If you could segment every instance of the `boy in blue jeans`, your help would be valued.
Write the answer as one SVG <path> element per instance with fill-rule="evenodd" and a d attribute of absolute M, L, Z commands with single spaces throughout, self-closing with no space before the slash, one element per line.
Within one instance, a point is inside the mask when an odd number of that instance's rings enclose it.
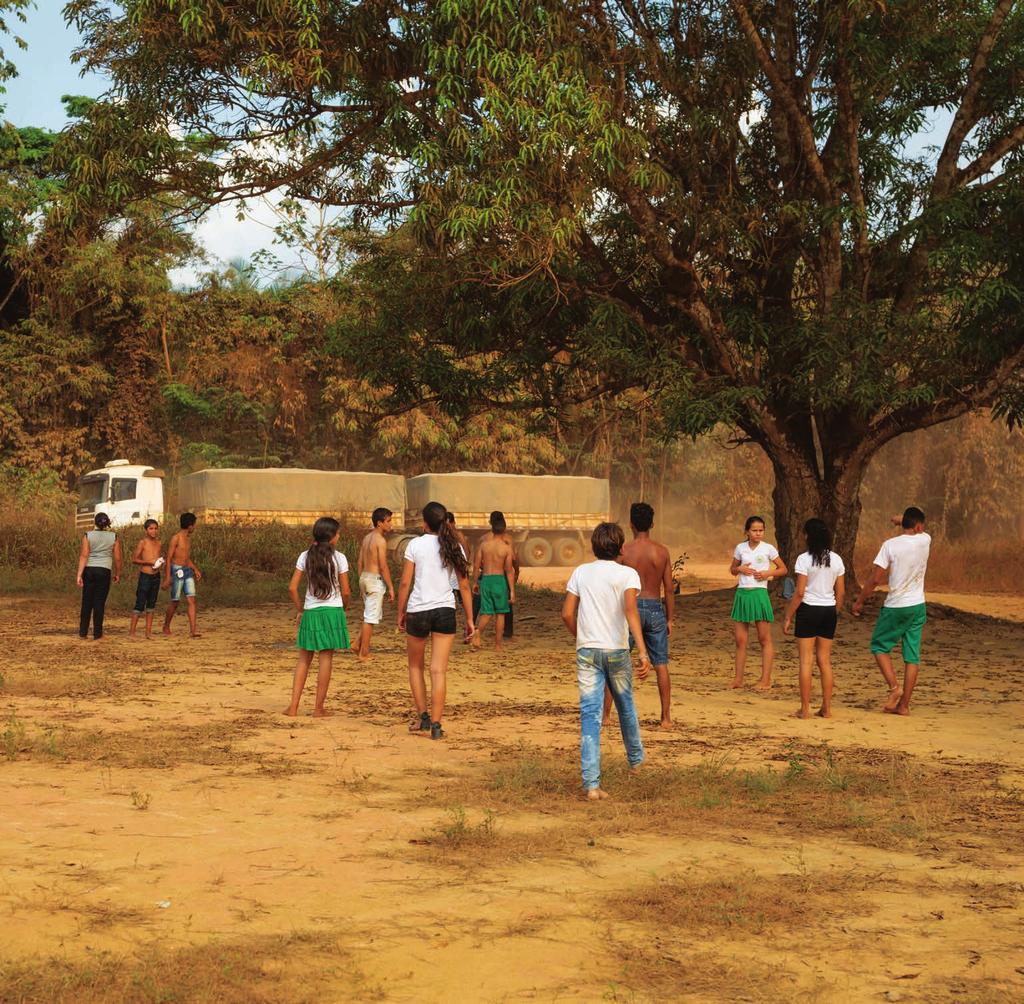
<path fill-rule="evenodd" d="M 637 571 L 617 562 L 624 543 L 624 531 L 615 523 L 601 523 L 593 531 L 591 543 L 596 560 L 575 569 L 568 583 L 562 614 L 563 623 L 576 640 L 576 662 L 580 699 L 581 765 L 583 785 L 588 799 L 597 800 L 610 797 L 600 788 L 600 741 L 603 695 L 607 684 L 615 704 L 629 764 L 634 769 L 645 759 L 632 692 L 632 667 L 628 637 L 630 631 L 637 642 L 639 659 L 638 678 L 644 680 L 651 671 L 636 603 L 642 585 Z"/>

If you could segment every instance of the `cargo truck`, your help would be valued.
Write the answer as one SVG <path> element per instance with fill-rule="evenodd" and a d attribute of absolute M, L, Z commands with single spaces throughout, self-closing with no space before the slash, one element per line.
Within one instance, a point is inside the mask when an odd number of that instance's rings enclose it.
<path fill-rule="evenodd" d="M 439 501 L 455 514 L 458 527 L 473 545 L 489 528 L 489 515 L 492 510 L 502 510 L 522 566 L 578 565 L 589 552 L 589 538 L 596 524 L 609 519 L 610 499 L 609 483 L 606 479 L 572 476 L 536 476 L 475 472 L 430 473 L 408 478 L 406 482 L 406 526 L 411 530 L 421 526 L 420 511 L 429 500 Z M 400 540 L 396 547 L 401 554 L 403 546 Z"/>
<path fill-rule="evenodd" d="M 288 468 L 244 469 L 207 469 L 178 478 L 175 511 L 191 511 L 207 522 L 278 522 L 309 527 L 320 515 L 334 515 L 369 527 L 372 510 L 383 505 L 394 513 L 389 545 L 400 561 L 409 540 L 422 531 L 421 509 L 431 500 L 439 501 L 456 514 L 457 524 L 472 546 L 489 528 L 490 511 L 502 510 L 523 566 L 576 565 L 589 553 L 588 541 L 594 525 L 609 518 L 609 482 L 604 479 L 570 476 L 530 476 L 477 472 L 425 474 L 410 478 L 385 473 L 307 470 Z M 93 526 L 95 512 L 108 512 L 115 527 L 139 524 L 148 518 L 162 519 L 164 512 L 163 472 L 144 465 L 132 465 L 126 460 L 115 460 L 80 478 L 76 524 L 81 530 Z"/>

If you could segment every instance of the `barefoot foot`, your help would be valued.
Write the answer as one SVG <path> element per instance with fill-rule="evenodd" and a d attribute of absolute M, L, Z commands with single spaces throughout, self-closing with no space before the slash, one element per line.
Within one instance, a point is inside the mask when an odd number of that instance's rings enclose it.
<path fill-rule="evenodd" d="M 282 713 L 282 714 L 289 717 L 297 717 L 297 708 L 288 707 Z"/>
<path fill-rule="evenodd" d="M 743 688 L 744 684 L 743 679 L 734 679 L 731 685 L 731 689 L 739 689 Z"/>
<path fill-rule="evenodd" d="M 669 719 L 662 719 L 657 727 L 661 731 L 673 731 L 675 727 L 673 722 Z"/>
<path fill-rule="evenodd" d="M 801 708 L 795 713 L 795 717 L 802 719 L 808 719 L 812 716 L 809 708 Z"/>
<path fill-rule="evenodd" d="M 890 690 L 889 697 L 882 710 L 887 713 L 895 713 L 897 707 L 902 700 L 903 694 L 901 688 L 894 688 Z"/>
<path fill-rule="evenodd" d="M 593 789 L 589 789 L 586 793 L 587 800 L 594 801 L 602 800 L 610 798 L 608 794 L 600 788 L 595 788 Z"/>
<path fill-rule="evenodd" d="M 759 680 L 754 688 L 756 691 L 764 693 L 770 691 L 773 683 L 770 681 Z"/>
<path fill-rule="evenodd" d="M 333 713 L 329 712 L 322 708 L 317 708 L 312 713 L 312 717 L 317 718 L 330 717 Z"/>
<path fill-rule="evenodd" d="M 816 713 L 817 717 L 827 718 L 831 718 L 832 714 L 830 708 L 822 707 Z"/>

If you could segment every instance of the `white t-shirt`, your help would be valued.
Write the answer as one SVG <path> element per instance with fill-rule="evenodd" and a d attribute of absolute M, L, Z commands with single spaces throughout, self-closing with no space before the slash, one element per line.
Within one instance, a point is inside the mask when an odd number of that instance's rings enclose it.
<path fill-rule="evenodd" d="M 577 567 L 573 572 L 567 584 L 567 592 L 579 597 L 577 620 L 576 649 L 591 648 L 602 650 L 617 650 L 628 649 L 628 627 L 624 610 L 624 594 L 627 589 L 641 590 L 640 576 L 635 569 L 610 560 L 597 560 Z"/>
<path fill-rule="evenodd" d="M 845 567 L 841 558 L 835 552 L 829 551 L 829 566 L 814 565 L 812 555 L 808 552 L 801 553 L 796 560 L 794 568 L 795 574 L 807 576 L 803 600 L 808 606 L 832 606 L 836 605 L 835 584 L 837 579 L 845 574 Z"/>
<path fill-rule="evenodd" d="M 738 560 L 741 566 L 748 566 L 760 571 L 769 571 L 772 566 L 772 562 L 780 556 L 777 549 L 772 545 L 762 540 L 755 549 L 750 547 L 749 541 L 744 541 L 737 546 L 734 551 L 734 560 Z M 759 581 L 750 575 L 739 574 L 737 588 L 768 588 L 767 580 Z"/>
<path fill-rule="evenodd" d="M 914 534 L 905 534 L 885 540 L 873 564 L 889 571 L 889 591 L 884 603 L 884 607 L 899 608 L 925 604 L 924 581 L 931 541 L 930 535 L 924 532 Z"/>
<path fill-rule="evenodd" d="M 415 566 L 414 582 L 406 610 L 410 613 L 444 607 L 456 608 L 453 590 L 458 588 L 458 581 L 453 569 L 446 568 L 442 563 L 439 538 L 433 534 L 425 534 L 409 542 L 405 552 L 405 560 L 411 561 Z"/>
<path fill-rule="evenodd" d="M 332 580 L 333 589 L 328 598 L 324 600 L 317 598 L 309 588 L 308 577 L 306 581 L 307 588 L 304 605 L 305 610 L 327 607 L 343 607 L 343 601 L 338 579 L 340 575 L 348 574 L 349 566 L 346 556 L 342 553 L 335 550 L 333 557 L 336 573 Z M 308 551 L 304 551 L 299 556 L 296 562 L 296 569 L 305 572 Z"/>

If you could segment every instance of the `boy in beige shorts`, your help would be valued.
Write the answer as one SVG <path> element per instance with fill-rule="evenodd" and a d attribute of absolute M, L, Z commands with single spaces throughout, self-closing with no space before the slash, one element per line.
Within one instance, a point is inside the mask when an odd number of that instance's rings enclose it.
<path fill-rule="evenodd" d="M 364 604 L 363 623 L 355 646 L 360 660 L 368 660 L 370 651 L 370 643 L 373 627 L 381 622 L 385 592 L 389 601 L 394 601 L 394 589 L 387 560 L 386 534 L 391 530 L 393 512 L 380 506 L 372 512 L 373 529 L 363 539 L 360 545 L 358 557 L 359 582 Z"/>

